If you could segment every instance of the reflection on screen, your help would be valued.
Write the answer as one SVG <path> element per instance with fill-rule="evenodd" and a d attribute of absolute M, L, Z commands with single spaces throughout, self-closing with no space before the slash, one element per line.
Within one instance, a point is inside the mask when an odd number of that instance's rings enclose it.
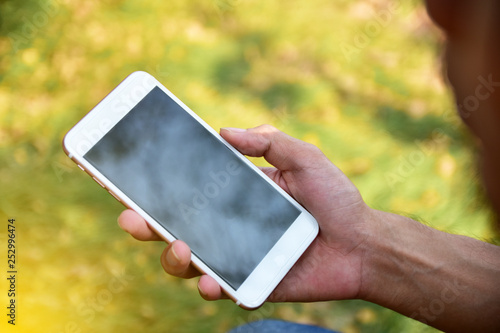
<path fill-rule="evenodd" d="M 290 203 L 211 134 L 159 88 L 155 87 L 138 105 L 108 132 L 85 156 L 89 162 L 161 225 L 177 238 L 186 242 L 195 254 L 235 289 L 239 287 L 298 216 L 300 211 Z"/>

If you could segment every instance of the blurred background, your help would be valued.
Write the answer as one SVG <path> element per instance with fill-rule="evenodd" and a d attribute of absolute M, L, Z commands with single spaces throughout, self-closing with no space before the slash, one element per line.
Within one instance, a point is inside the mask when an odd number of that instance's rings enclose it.
<path fill-rule="evenodd" d="M 497 240 L 475 168 L 475 155 L 469 135 L 455 114 L 451 95 L 442 76 L 440 53 L 442 37 L 429 20 L 421 2 L 390 0 L 290 0 L 268 1 L 246 0 L 84 0 L 0 0 L 0 257 L 1 263 L 0 308 L 7 307 L 7 219 L 16 218 L 18 273 L 16 326 L 7 325 L 6 309 L 1 311 L 1 332 L 222 332 L 239 324 L 268 317 L 316 324 L 346 332 L 433 332 L 428 327 L 370 303 L 355 301 L 302 304 L 267 304 L 257 311 L 244 311 L 229 301 L 205 302 L 198 294 L 195 281 L 185 281 L 165 275 L 158 261 L 165 244 L 137 242 L 118 228 L 116 218 L 124 208 L 66 157 L 60 144 L 65 133 L 126 76 L 135 70 L 147 70 L 216 129 L 225 126 L 249 128 L 267 122 L 296 137 L 319 146 L 357 185 L 368 204 L 375 208 L 409 215 L 438 229 L 491 241 Z"/>

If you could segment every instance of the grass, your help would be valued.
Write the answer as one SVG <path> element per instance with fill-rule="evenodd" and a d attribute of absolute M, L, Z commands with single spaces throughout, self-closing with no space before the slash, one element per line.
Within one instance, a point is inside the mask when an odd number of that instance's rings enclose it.
<path fill-rule="evenodd" d="M 467 133 L 454 114 L 451 96 L 440 75 L 439 45 L 441 39 L 418 2 L 295 0 L 284 1 L 224 0 L 199 2 L 182 0 L 158 1 L 120 0 L 92 1 L 53 0 L 50 7 L 37 0 L 22 1 L 4 0 L 0 2 L 0 210 L 1 221 L 14 216 L 18 227 L 19 306 L 17 332 L 221 332 L 244 322 L 265 318 L 279 318 L 317 324 L 346 332 L 430 332 L 434 330 L 378 306 L 360 301 L 350 301 L 304 304 L 268 304 L 253 313 L 241 310 L 229 301 L 205 302 L 198 295 L 195 281 L 185 281 L 166 276 L 158 262 L 164 244 L 137 242 L 119 230 L 115 221 L 123 207 L 84 174 L 62 153 L 61 140 L 66 131 L 133 70 L 147 70 L 214 127 L 251 127 L 267 122 L 294 136 L 318 145 L 358 186 L 366 201 L 375 208 L 409 214 L 439 229 L 492 241 L 498 238 L 491 224 L 491 214 L 484 200 L 475 168 L 475 156 Z M 7 235 L 3 229 L 0 233 L 3 245 Z M 9 300 L 2 291 L 2 305 Z M 365 30 L 378 24 L 378 30 Z M 0 262 L 6 263 L 4 250 Z M 401 4 L 393 10 L 391 4 Z"/>

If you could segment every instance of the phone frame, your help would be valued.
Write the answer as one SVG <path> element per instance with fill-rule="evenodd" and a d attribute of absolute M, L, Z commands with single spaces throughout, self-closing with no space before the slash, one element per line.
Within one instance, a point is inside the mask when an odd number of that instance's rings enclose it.
<path fill-rule="evenodd" d="M 82 170 L 86 172 L 121 203 L 140 214 L 160 237 L 169 243 L 175 240 L 168 230 L 157 222 L 122 192 L 109 180 L 84 158 L 85 154 L 102 138 L 150 92 L 153 88 L 158 87 L 235 154 L 274 188 L 301 212 L 298 217 L 247 278 L 238 289 L 234 289 L 193 253 L 191 258 L 192 264 L 199 270 L 213 277 L 219 284 L 225 292 L 237 305 L 247 309 L 255 309 L 262 305 L 274 289 L 315 238 L 319 230 L 318 225 L 314 217 L 268 177 L 258 168 L 226 141 L 213 129 L 150 74 L 143 72 L 134 72 L 126 78 L 110 93 L 74 126 L 64 137 L 63 146 L 65 152 Z"/>

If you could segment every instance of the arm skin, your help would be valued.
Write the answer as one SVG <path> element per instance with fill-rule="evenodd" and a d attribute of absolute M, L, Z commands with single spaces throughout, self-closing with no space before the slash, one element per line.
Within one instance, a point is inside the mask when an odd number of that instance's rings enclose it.
<path fill-rule="evenodd" d="M 432 229 L 408 218 L 371 209 L 364 202 L 358 190 L 341 171 L 324 156 L 318 148 L 291 137 L 267 125 L 251 129 L 223 129 L 220 134 L 230 143 L 243 153 L 252 156 L 262 156 L 277 168 L 263 168 L 265 173 L 311 212 L 321 226 L 319 235 L 274 291 L 268 300 L 273 302 L 294 301 L 319 301 L 349 299 L 361 299 L 378 304 L 446 331 L 467 331 L 500 332 L 500 248 L 471 238 L 449 234 Z M 190 264 L 190 248 L 181 241 L 175 241 L 166 248 L 161 257 L 161 262 L 166 272 L 179 277 L 188 278 L 200 275 Z M 127 210 L 119 218 L 119 225 L 136 238 L 142 240 L 156 240 L 160 239 L 148 227 L 145 221 L 133 211 Z M 203 275 L 197 284 L 202 297 L 208 300 L 224 299 L 224 293 L 216 282 L 209 276 Z"/>
<path fill-rule="evenodd" d="M 463 236 L 454 235 L 432 229 L 406 217 L 379 211 L 375 213 L 376 228 L 374 240 L 366 245 L 366 252 L 360 298 L 386 307 L 439 329 L 449 332 L 500 332 L 500 247 Z"/>

